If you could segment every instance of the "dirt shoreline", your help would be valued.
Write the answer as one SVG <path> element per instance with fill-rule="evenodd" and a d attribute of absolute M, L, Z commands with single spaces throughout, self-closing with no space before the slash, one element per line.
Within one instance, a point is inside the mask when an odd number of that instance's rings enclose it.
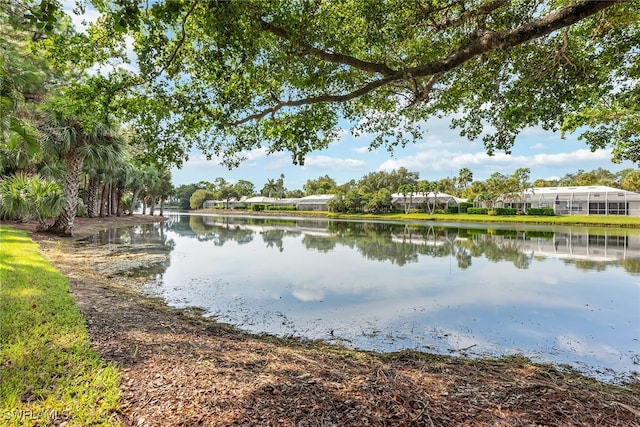
<path fill-rule="evenodd" d="M 78 250 L 72 246 L 73 240 L 35 232 L 35 224 L 9 224 L 29 231 L 40 244 L 42 253 L 69 279 L 72 292 L 86 319 L 93 345 L 106 361 L 116 363 L 121 369 L 122 405 L 117 417 L 126 426 L 225 426 L 229 425 L 322 426 L 408 425 L 425 426 L 514 426 L 536 425 L 557 426 L 640 426 L 640 388 L 638 384 L 622 387 L 606 384 L 546 365 L 539 365 L 517 357 L 494 360 L 473 360 L 408 352 L 381 354 L 353 351 L 320 343 L 309 343 L 251 335 L 186 310 L 172 309 L 159 300 L 141 295 L 132 288 L 127 278 L 104 273 L 110 262 L 117 262 L 118 255 L 103 247 Z M 74 236 L 84 236 L 110 227 L 156 222 L 160 217 L 136 216 L 96 219 L 76 218 Z"/>

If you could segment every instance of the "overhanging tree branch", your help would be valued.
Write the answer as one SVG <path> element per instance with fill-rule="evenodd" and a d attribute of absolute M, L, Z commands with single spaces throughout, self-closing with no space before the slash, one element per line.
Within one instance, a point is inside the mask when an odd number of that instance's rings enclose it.
<path fill-rule="evenodd" d="M 235 121 L 230 124 L 236 126 L 255 120 L 260 119 L 270 114 L 273 114 L 285 107 L 296 107 L 306 105 L 310 105 L 322 103 L 342 103 L 357 98 L 373 91 L 378 88 L 386 85 L 398 79 L 396 78 L 383 78 L 371 82 L 361 88 L 349 93 L 341 95 L 324 95 L 289 101 L 282 101 L 275 105 L 269 108 Z"/>
<path fill-rule="evenodd" d="M 313 56 L 325 61 L 347 65 L 366 72 L 377 73 L 387 76 L 394 74 L 395 71 L 383 63 L 375 63 L 361 60 L 351 56 L 334 52 L 327 52 L 295 39 L 284 29 L 267 22 L 263 19 L 259 17 L 259 23 L 262 29 L 290 42 L 300 49 L 300 54 Z"/>
<path fill-rule="evenodd" d="M 189 16 L 192 14 L 198 3 L 198 0 L 195 0 L 191 5 L 188 11 L 187 11 L 182 19 L 181 26 L 181 35 L 176 46 L 171 55 L 162 68 L 154 73 L 151 77 L 152 80 L 158 77 L 171 66 L 177 56 L 178 53 L 184 44 L 187 36 L 186 31 L 186 22 Z"/>
<path fill-rule="evenodd" d="M 475 57 L 493 50 L 506 50 L 547 35 L 557 30 L 574 24 L 601 11 L 625 0 L 613 0 L 601 1 L 587 0 L 563 9 L 528 23 L 518 28 L 502 33 L 487 31 L 478 35 L 466 46 L 457 51 L 444 60 L 433 62 L 406 71 L 415 76 L 429 76 L 439 72 L 449 71 L 461 65 Z"/>
<path fill-rule="evenodd" d="M 362 71 L 379 74 L 384 77 L 369 82 L 360 88 L 344 94 L 327 94 L 287 101 L 280 101 L 272 106 L 229 123 L 236 126 L 273 114 L 285 107 L 296 107 L 321 103 L 343 103 L 367 94 L 393 82 L 423 78 L 431 78 L 426 84 L 421 86 L 414 103 L 427 99 L 437 80 L 441 75 L 462 65 L 473 58 L 494 50 L 506 50 L 552 33 L 557 30 L 567 27 L 625 0 L 585 0 L 534 20 L 519 27 L 505 32 L 499 32 L 484 30 L 477 32 L 467 44 L 462 46 L 445 59 L 430 62 L 421 66 L 394 71 L 384 64 L 367 62 L 347 55 L 323 51 L 307 44 L 300 44 L 285 30 L 260 19 L 260 25 L 266 31 L 299 45 L 305 53 L 327 61 L 351 66 Z M 486 14 L 499 7 L 503 2 L 499 0 L 485 5 Z"/>

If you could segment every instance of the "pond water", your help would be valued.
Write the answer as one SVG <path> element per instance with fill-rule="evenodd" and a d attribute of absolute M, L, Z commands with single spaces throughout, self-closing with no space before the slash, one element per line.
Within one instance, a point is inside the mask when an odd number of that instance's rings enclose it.
<path fill-rule="evenodd" d="M 109 244 L 115 240 L 134 251 L 155 249 L 148 247 L 152 241 L 166 253 L 165 261 L 130 274 L 149 275 L 142 291 L 161 297 L 174 307 L 199 307 L 203 314 L 252 332 L 324 340 L 359 349 L 386 351 L 406 349 L 474 357 L 522 354 L 534 360 L 569 365 L 587 374 L 606 380 L 626 380 L 635 376 L 640 364 L 640 230 L 624 229 L 506 225 L 339 221 L 326 219 L 174 214 L 165 224 L 108 232 Z M 90 239 L 100 243 L 99 235 Z"/>

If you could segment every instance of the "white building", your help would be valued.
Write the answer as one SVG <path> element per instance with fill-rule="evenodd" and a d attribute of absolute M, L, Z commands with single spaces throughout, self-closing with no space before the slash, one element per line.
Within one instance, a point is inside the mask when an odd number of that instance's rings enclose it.
<path fill-rule="evenodd" d="M 539 208 L 546 207 L 553 208 L 556 215 L 613 215 L 640 216 L 640 193 L 628 191 L 606 186 L 574 186 L 572 187 L 541 187 L 531 188 L 525 191 L 524 196 L 525 208 Z M 499 205 L 506 207 L 522 208 L 522 202 L 521 197 L 513 197 L 508 200 L 506 198 L 498 199 Z"/>
<path fill-rule="evenodd" d="M 246 207 L 246 196 L 242 196 L 240 199 L 220 200 L 206 200 L 203 204 L 203 208 L 206 209 L 224 208 L 231 209 L 240 209 Z"/>
<path fill-rule="evenodd" d="M 316 211 L 328 211 L 328 202 L 336 196 L 332 194 L 322 194 L 320 195 L 312 195 L 308 196 L 298 199 L 296 206 L 297 210 Z"/>

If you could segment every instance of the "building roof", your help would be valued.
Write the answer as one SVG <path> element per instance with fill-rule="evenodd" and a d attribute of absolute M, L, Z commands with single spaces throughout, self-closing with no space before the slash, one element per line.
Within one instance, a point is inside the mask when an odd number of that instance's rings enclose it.
<path fill-rule="evenodd" d="M 526 191 L 526 198 L 538 197 L 542 198 L 559 195 L 569 195 L 578 196 L 582 198 L 591 198 L 600 197 L 610 199 L 608 200 L 620 199 L 636 201 L 640 201 L 640 193 L 606 186 L 594 185 L 596 186 L 581 186 L 559 187 L 537 187 L 531 188 Z"/>
<path fill-rule="evenodd" d="M 247 203 L 265 203 L 267 204 L 272 202 L 276 199 L 273 198 L 261 196 L 256 196 L 243 200 Z"/>
<path fill-rule="evenodd" d="M 317 204 L 326 203 L 330 200 L 334 198 L 336 196 L 333 194 L 320 194 L 318 195 L 312 195 L 303 197 L 298 200 L 298 204 Z"/>
<path fill-rule="evenodd" d="M 527 192 L 531 192 L 532 189 L 534 194 L 547 194 L 570 193 L 578 194 L 579 193 L 583 194 L 592 193 L 604 193 L 608 192 L 613 193 L 626 193 L 639 194 L 637 193 L 631 192 L 624 190 L 607 186 L 596 185 L 594 186 L 580 186 L 558 187 L 535 187 L 527 190 Z"/>

